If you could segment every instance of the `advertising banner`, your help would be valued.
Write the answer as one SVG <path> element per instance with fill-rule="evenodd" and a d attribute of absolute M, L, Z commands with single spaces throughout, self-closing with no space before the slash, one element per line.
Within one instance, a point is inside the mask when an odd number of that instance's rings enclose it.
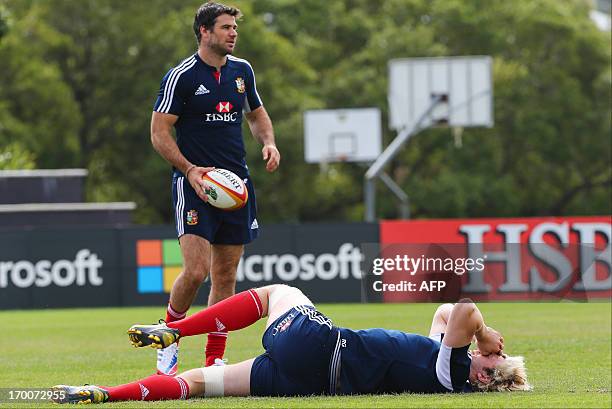
<path fill-rule="evenodd" d="M 352 224 L 274 225 L 262 227 L 259 238 L 245 247 L 245 252 L 238 267 L 236 291 L 277 283 L 282 283 L 298 287 L 318 302 L 359 302 L 361 298 L 361 267 L 364 256 L 361 251 L 362 243 L 378 243 L 378 224 L 357 223 Z M 166 303 L 174 281 L 182 271 L 182 260 L 179 245 L 173 228 L 130 229 L 122 233 L 122 248 L 125 253 L 123 267 L 123 298 L 127 305 L 161 305 Z M 201 287 L 195 303 L 205 304 L 210 289 L 210 279 Z"/>
<path fill-rule="evenodd" d="M 0 236 L 0 309 L 134 305 L 166 305 L 174 281 L 183 270 L 182 256 L 174 228 L 170 225 L 107 229 L 93 228 L 3 230 Z M 259 238 L 247 246 L 237 270 L 237 291 L 275 283 L 284 283 L 302 288 L 316 302 L 359 302 L 362 298 L 361 279 L 363 258 L 362 243 L 378 243 L 378 224 L 352 224 L 275 225 L 262 227 Z M 206 304 L 210 288 L 210 279 L 202 285 L 196 300 L 197 304 Z"/>
<path fill-rule="evenodd" d="M 61 230 L 43 229 L 16 231 L 5 231 L 0 234 L 0 309 L 61 307 L 114 306 L 122 304 L 119 289 L 119 252 L 117 240 L 117 231 L 113 229 L 98 229 L 75 228 Z"/>
<path fill-rule="evenodd" d="M 427 301 L 456 301 L 464 296 L 478 301 L 495 300 L 585 300 L 595 298 L 608 298 L 612 295 L 611 258 L 612 233 L 610 216 L 595 217 L 523 218 L 507 219 L 471 219 L 412 221 L 384 221 L 380 223 L 380 251 L 368 271 L 369 293 L 381 293 L 385 302 Z"/>
<path fill-rule="evenodd" d="M 262 226 L 259 238 L 247 246 L 238 267 L 236 291 L 279 282 L 299 287 L 316 302 L 455 302 L 465 297 L 480 301 L 506 301 L 523 300 L 538 301 L 608 299 L 612 296 L 611 257 L 612 234 L 610 216 L 596 217 L 387 221 L 379 223 L 325 224 L 290 224 Z M 80 227 L 76 228 L 3 230 L 0 236 L 0 309 L 142 305 L 166 305 L 174 281 L 183 270 L 180 248 L 173 226 L 145 226 L 125 228 Z M 195 303 L 205 305 L 210 289 L 210 279 L 200 289 Z"/>

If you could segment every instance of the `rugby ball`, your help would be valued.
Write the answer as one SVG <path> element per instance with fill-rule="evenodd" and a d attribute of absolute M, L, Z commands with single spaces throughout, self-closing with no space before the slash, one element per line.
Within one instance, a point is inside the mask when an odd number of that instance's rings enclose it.
<path fill-rule="evenodd" d="M 225 169 L 215 169 L 203 175 L 203 179 L 208 183 L 209 187 L 205 192 L 208 198 L 208 203 L 215 207 L 228 211 L 237 210 L 245 206 L 248 199 L 248 191 L 244 182 L 237 174 Z"/>

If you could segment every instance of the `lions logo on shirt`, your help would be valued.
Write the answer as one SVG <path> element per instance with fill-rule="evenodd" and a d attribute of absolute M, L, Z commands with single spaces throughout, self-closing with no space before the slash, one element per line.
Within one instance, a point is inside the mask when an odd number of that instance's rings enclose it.
<path fill-rule="evenodd" d="M 187 212 L 186 219 L 188 225 L 197 225 L 198 223 L 198 212 L 195 210 L 191 210 Z"/>
<path fill-rule="evenodd" d="M 237 77 L 235 81 L 238 93 L 244 93 L 245 91 L 245 85 L 244 81 L 242 77 Z"/>

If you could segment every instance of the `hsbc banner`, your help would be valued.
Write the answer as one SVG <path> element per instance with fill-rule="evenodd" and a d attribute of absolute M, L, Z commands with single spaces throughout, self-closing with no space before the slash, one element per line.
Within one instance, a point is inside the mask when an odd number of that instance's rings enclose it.
<path fill-rule="evenodd" d="M 75 228 L 61 230 L 41 229 L 0 232 L 0 309 L 97 306 L 121 305 L 119 286 L 118 230 L 113 229 L 95 229 Z"/>
<path fill-rule="evenodd" d="M 425 301 L 430 302 L 455 301 L 466 296 L 478 301 L 528 300 L 537 301 L 608 299 L 612 296 L 612 260 L 611 251 L 612 233 L 610 216 L 595 217 L 532 218 L 407 221 L 383 221 L 380 225 L 380 243 L 377 254 L 369 257 L 364 282 L 369 299 L 390 302 Z"/>

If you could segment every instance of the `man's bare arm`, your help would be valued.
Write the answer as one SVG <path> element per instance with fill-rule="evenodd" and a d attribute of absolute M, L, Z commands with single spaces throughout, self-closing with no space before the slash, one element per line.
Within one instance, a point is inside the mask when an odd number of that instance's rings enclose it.
<path fill-rule="evenodd" d="M 280 160 L 280 154 L 276 146 L 275 141 L 272 123 L 264 107 L 261 106 L 254 110 L 245 114 L 251 132 L 256 140 L 263 145 L 262 152 L 263 161 L 267 161 L 266 168 L 269 172 L 272 172 L 278 168 Z"/>
<path fill-rule="evenodd" d="M 191 185 L 202 200 L 207 201 L 208 199 L 204 191 L 208 187 L 207 183 L 202 180 L 202 176 L 207 172 L 213 169 L 209 167 L 199 167 L 188 161 L 180 151 L 172 134 L 172 128 L 178 119 L 178 116 L 164 113 L 153 112 L 151 122 L 151 141 L 154 148 L 162 157 L 185 175 Z"/>
<path fill-rule="evenodd" d="M 453 308 L 453 304 L 447 303 L 439 306 L 436 311 L 432 320 L 429 336 L 441 334 L 446 332 L 448 321 Z"/>
<path fill-rule="evenodd" d="M 492 353 L 500 353 L 503 348 L 503 339 L 500 333 L 486 326 L 482 315 L 477 306 L 471 300 L 465 299 L 454 305 L 449 318 L 443 342 L 446 345 L 453 348 L 463 347 L 469 344 L 474 336 L 476 337 L 478 348 L 483 355 L 488 355 Z"/>
<path fill-rule="evenodd" d="M 170 114 L 157 112 L 153 112 L 151 122 L 151 141 L 154 148 L 163 158 L 184 174 L 192 164 L 184 157 L 180 151 L 172 134 L 172 128 L 178 119 L 178 116 Z"/>

